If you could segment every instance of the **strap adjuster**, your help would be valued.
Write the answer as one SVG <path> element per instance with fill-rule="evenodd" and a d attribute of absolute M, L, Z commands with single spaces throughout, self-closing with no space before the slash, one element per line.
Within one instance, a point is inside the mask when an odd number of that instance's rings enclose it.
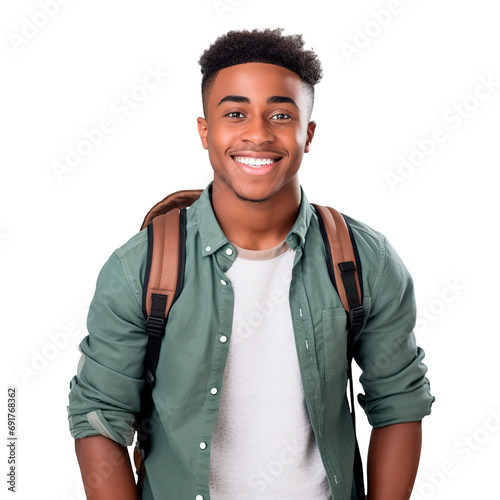
<path fill-rule="evenodd" d="M 345 261 L 347 262 L 342 262 L 338 263 L 338 267 L 339 267 L 342 274 L 347 273 L 355 272 L 356 268 L 354 262 L 350 261 Z"/>
<path fill-rule="evenodd" d="M 149 369 L 145 371 L 144 378 L 145 380 L 147 385 L 152 388 L 154 385 L 156 379 L 150 369 Z"/>
<path fill-rule="evenodd" d="M 364 317 L 365 315 L 363 307 L 361 305 L 350 309 L 348 317 L 348 327 L 349 329 L 353 328 L 357 330 L 361 327 L 364 321 Z"/>
<path fill-rule="evenodd" d="M 163 337 L 164 333 L 165 322 L 165 318 L 152 316 L 148 316 L 146 323 L 146 335 L 154 337 Z"/>

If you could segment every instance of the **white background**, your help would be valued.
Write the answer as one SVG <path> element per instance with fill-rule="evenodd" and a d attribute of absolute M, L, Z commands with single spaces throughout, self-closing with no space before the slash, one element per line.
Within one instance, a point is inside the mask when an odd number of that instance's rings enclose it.
<path fill-rule="evenodd" d="M 213 173 L 196 131 L 196 119 L 201 113 L 199 56 L 215 38 L 231 29 L 285 27 L 285 34 L 300 33 L 322 61 L 325 76 L 317 88 L 313 118 L 318 124 L 312 147 L 301 168 L 300 179 L 309 201 L 331 205 L 385 233 L 414 277 L 421 312 L 417 342 L 424 348 L 435 402 L 431 416 L 424 419 L 424 442 L 420 467 L 412 499 L 498 498 L 500 399 L 498 392 L 498 347 L 496 229 L 500 125 L 500 40 L 498 3 L 492 0 L 420 0 L 336 1 L 331 7 L 320 1 L 221 0 L 193 1 L 46 1 L 50 16 L 43 13 L 43 1 L 3 2 L 0 16 L 1 42 L 0 256 L 3 414 L 6 415 L 6 386 L 18 387 L 18 499 L 82 500 L 80 475 L 66 418 L 67 394 L 79 357 L 77 347 L 85 332 L 85 313 L 99 270 L 109 255 L 138 230 L 145 212 L 157 201 L 177 189 L 205 188 Z M 114 126 L 77 166 L 57 175 L 53 164 L 65 162 L 68 148 L 76 148 L 104 118 Z M 149 66 L 167 74 L 155 89 L 141 93 L 140 85 Z M 386 172 L 397 174 L 401 158 L 414 158 L 414 170 L 407 167 L 392 190 Z M 364 454 L 371 429 L 359 408 L 358 430 Z M 442 128 L 441 143 L 429 146 L 427 155 L 420 154 L 415 141 L 430 141 L 436 128 Z M 122 95 L 132 93 L 142 100 L 132 108 L 116 107 Z M 1 453 L 4 498 L 8 448 Z M 489 81 L 489 92 L 480 81 Z"/>

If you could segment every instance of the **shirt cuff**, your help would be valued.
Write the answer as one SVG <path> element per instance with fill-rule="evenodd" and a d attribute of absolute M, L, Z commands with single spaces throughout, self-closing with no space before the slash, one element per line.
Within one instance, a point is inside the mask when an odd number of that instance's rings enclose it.
<path fill-rule="evenodd" d="M 101 435 L 110 439 L 123 446 L 130 446 L 133 442 L 135 432 L 133 427 L 134 419 L 130 418 L 124 420 L 123 415 L 117 419 L 117 417 L 112 415 L 107 418 L 102 410 L 93 410 L 86 414 L 82 415 L 68 416 L 69 425 L 72 437 L 76 439 L 97 435 Z M 120 420 L 119 429 L 115 429 L 111 422 L 114 420 Z"/>

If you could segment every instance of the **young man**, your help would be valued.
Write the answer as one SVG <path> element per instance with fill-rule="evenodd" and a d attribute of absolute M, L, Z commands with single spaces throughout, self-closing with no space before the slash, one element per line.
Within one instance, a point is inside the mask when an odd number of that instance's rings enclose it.
<path fill-rule="evenodd" d="M 186 500 L 270 499 L 347 500 L 355 497 L 353 478 L 354 434 L 346 396 L 346 314 L 329 278 L 317 215 L 299 183 L 298 172 L 304 153 L 309 151 L 316 125 L 311 119 L 315 85 L 321 78 L 321 66 L 314 52 L 304 50 L 301 36 L 283 36 L 281 30 L 231 32 L 221 37 L 201 56 L 204 118 L 198 118 L 198 128 L 203 147 L 208 151 L 215 178 L 187 211 L 186 257 L 184 287 L 170 312 L 160 353 L 151 424 L 151 448 L 147 458 L 143 499 Z M 137 499 L 127 448 L 133 441 L 135 415 L 139 411 L 146 336 L 141 304 L 148 236 L 143 230 L 111 255 L 100 274 L 88 319 L 89 335 L 81 343 L 82 358 L 71 384 L 69 419 L 88 499 Z M 373 428 L 368 457 L 368 499 L 373 500 L 408 500 L 418 467 L 421 443 L 421 419 L 430 412 L 432 401 L 421 349 L 416 346 L 414 335 L 415 311 L 412 280 L 400 259 L 382 235 L 361 223 L 349 218 L 363 268 L 365 323 L 355 342 L 355 359 L 362 369 L 363 394 L 358 397 Z"/>

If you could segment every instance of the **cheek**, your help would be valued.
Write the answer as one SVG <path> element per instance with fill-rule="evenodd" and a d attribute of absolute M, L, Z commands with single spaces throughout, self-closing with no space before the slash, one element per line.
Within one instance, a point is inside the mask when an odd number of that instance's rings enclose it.
<path fill-rule="evenodd" d="M 209 129 L 208 138 L 209 151 L 217 156 L 223 156 L 228 148 L 229 149 L 234 142 L 234 133 L 232 133 L 226 129 L 222 128 L 213 127 L 212 129 Z"/>
<path fill-rule="evenodd" d="M 220 172 L 227 169 L 226 152 L 231 146 L 232 144 L 227 132 L 221 128 L 213 127 L 210 131 L 207 138 L 208 142 L 208 154 L 211 165 L 216 170 Z"/>
<path fill-rule="evenodd" d="M 305 145 L 307 140 L 307 136 L 305 132 L 302 128 L 299 128 L 290 133 L 289 141 L 290 147 L 290 152 L 293 156 L 300 157 L 304 154 Z"/>

